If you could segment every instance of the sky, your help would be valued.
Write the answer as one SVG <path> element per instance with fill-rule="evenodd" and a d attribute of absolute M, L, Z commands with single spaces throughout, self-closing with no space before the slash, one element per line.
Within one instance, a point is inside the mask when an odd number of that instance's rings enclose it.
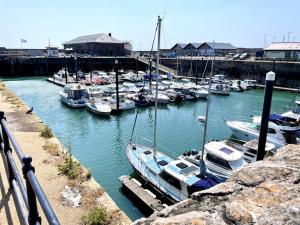
<path fill-rule="evenodd" d="M 265 37 L 268 44 L 274 41 L 282 41 L 284 37 L 292 41 L 300 41 L 300 21 L 299 17 L 300 7 L 300 0 L 86 0 L 82 1 L 76 0 L 0 0 L 0 47 L 13 48 L 43 48 L 48 45 L 48 39 L 52 45 L 60 46 L 65 42 L 81 35 L 101 33 L 111 33 L 116 39 L 131 41 L 135 50 L 149 50 L 152 43 L 158 15 L 163 17 L 161 41 L 162 48 L 171 48 L 175 43 L 208 42 L 228 42 L 237 47 L 263 47 Z M 21 43 L 20 39 L 25 39 L 27 43 Z"/>

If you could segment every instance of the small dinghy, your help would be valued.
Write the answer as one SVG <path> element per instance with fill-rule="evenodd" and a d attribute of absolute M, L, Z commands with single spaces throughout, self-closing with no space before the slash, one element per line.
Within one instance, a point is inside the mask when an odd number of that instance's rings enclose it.
<path fill-rule="evenodd" d="M 198 116 L 197 119 L 199 122 L 205 122 L 206 119 L 205 116 Z"/>

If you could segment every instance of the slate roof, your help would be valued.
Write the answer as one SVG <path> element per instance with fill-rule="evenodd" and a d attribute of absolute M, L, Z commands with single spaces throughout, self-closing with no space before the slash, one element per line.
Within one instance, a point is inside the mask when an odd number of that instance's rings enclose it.
<path fill-rule="evenodd" d="M 263 49 L 267 51 L 274 50 L 281 51 L 288 50 L 296 50 L 300 51 L 300 42 L 275 42 L 271 44 L 267 47 Z"/>
<path fill-rule="evenodd" d="M 202 44 L 206 44 L 208 45 L 212 48 L 222 50 L 222 49 L 229 50 L 234 50 L 237 48 L 235 47 L 231 44 L 230 43 L 226 43 L 210 42 L 205 42 Z"/>
<path fill-rule="evenodd" d="M 175 48 L 177 45 L 182 48 L 182 49 L 186 47 L 188 45 L 185 43 L 176 43 L 171 49 Z"/>
<path fill-rule="evenodd" d="M 195 49 L 196 47 L 196 49 L 202 45 L 202 43 L 190 43 L 186 45 L 185 48 L 189 45 L 192 45 Z"/>
<path fill-rule="evenodd" d="M 105 33 L 98 33 L 100 34 L 96 34 L 80 36 L 65 43 L 66 44 L 74 44 L 91 43 L 113 43 L 118 44 L 123 43 L 123 42 Z"/>

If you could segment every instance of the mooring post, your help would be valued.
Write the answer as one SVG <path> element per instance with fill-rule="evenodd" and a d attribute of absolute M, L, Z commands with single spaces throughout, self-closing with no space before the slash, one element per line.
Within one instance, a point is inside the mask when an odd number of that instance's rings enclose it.
<path fill-rule="evenodd" d="M 34 173 L 35 171 L 34 167 L 31 165 L 32 159 L 31 157 L 24 157 L 22 160 L 23 165 L 22 169 L 24 178 L 26 182 L 26 186 L 28 201 L 28 221 L 29 225 L 35 225 L 41 223 L 41 218 L 39 215 L 39 213 L 37 207 L 37 200 L 36 195 L 29 180 L 28 175 L 29 172 L 33 172 Z"/>
<path fill-rule="evenodd" d="M 65 84 L 68 84 L 68 80 L 67 69 L 67 65 L 65 56 L 64 55 L 64 60 L 65 66 L 64 70 L 65 74 Z"/>
<path fill-rule="evenodd" d="M 89 63 L 90 77 L 90 82 L 92 85 L 92 69 L 91 60 L 91 56 L 89 56 Z"/>
<path fill-rule="evenodd" d="M 75 67 L 76 79 L 76 83 L 78 83 L 78 60 L 77 53 L 74 58 L 75 60 Z"/>
<path fill-rule="evenodd" d="M 8 160 L 7 154 L 8 156 L 8 151 L 12 151 L 8 137 L 8 136 L 3 126 L 2 125 L 2 120 L 6 120 L 5 115 L 4 117 L 4 112 L 1 111 L 0 114 L 0 120 L 1 126 L 2 138 L 0 135 L 0 145 L 2 141 L 3 143 L 4 149 L 4 152 L 6 159 L 8 170 L 8 174 L 9 184 L 11 188 L 12 186 L 12 182 L 15 178 L 11 164 L 10 160 Z"/>
<path fill-rule="evenodd" d="M 136 58 L 136 76 L 138 80 L 138 55 Z"/>
<path fill-rule="evenodd" d="M 259 137 L 258 146 L 257 160 L 263 160 L 265 152 L 265 149 L 267 137 L 268 126 L 270 111 L 271 106 L 272 96 L 273 87 L 275 79 L 275 74 L 272 70 L 266 74 L 265 89 L 264 100 L 262 113 L 261 122 L 260 133 Z"/>
<path fill-rule="evenodd" d="M 149 88 L 151 91 L 151 87 L 152 83 L 151 85 L 152 77 L 152 58 L 150 58 L 150 64 L 149 77 Z"/>
<path fill-rule="evenodd" d="M 119 90 L 118 81 L 119 83 L 118 76 L 118 60 L 115 60 L 115 67 L 116 81 L 116 94 L 117 112 L 119 112 Z"/>

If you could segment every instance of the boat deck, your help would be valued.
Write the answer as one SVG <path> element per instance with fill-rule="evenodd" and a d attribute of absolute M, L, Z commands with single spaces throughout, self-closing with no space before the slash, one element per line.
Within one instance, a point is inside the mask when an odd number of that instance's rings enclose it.
<path fill-rule="evenodd" d="M 149 193 L 148 194 L 147 190 L 142 187 L 129 176 L 123 175 L 125 176 L 121 176 L 119 179 L 123 186 L 124 187 L 139 200 L 152 211 L 155 212 L 161 211 L 161 210 L 165 208 L 165 206 L 157 199 Z"/>

